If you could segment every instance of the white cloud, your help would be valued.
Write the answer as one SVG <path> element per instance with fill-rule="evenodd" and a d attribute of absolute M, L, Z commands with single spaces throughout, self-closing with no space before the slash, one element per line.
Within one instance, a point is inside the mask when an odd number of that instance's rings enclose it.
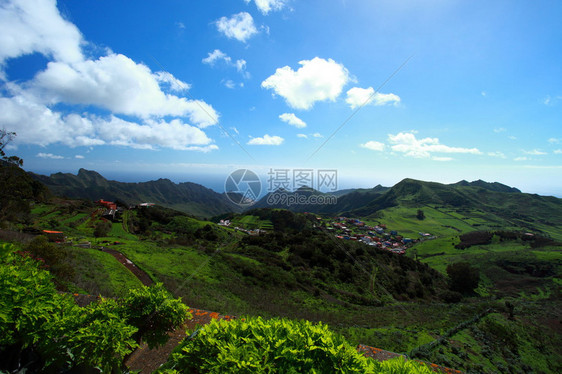
<path fill-rule="evenodd" d="M 396 152 L 404 153 L 406 157 L 425 158 L 431 158 L 433 153 L 447 153 L 470 154 L 482 154 L 477 148 L 470 148 L 452 147 L 440 144 L 438 138 L 426 138 L 418 140 L 413 132 L 401 132 L 395 135 L 389 134 L 388 138 L 391 145 L 391 149 Z"/>
<path fill-rule="evenodd" d="M 211 141 L 203 131 L 198 128 L 185 124 L 181 120 L 177 119 L 167 122 L 163 120 L 159 121 L 149 120 L 142 124 L 126 121 L 113 116 L 108 120 L 96 118 L 94 122 L 99 135 L 108 144 L 144 149 L 154 149 L 153 145 L 160 146 L 177 150 L 190 150 L 193 145 L 199 146 L 204 145 L 208 145 Z"/>
<path fill-rule="evenodd" d="M 211 65 L 211 66 L 215 64 L 216 61 L 221 60 L 226 61 L 229 65 L 231 62 L 231 58 L 226 54 L 220 50 L 216 48 L 213 52 L 209 52 L 207 57 L 203 59 L 202 60 L 203 63 Z"/>
<path fill-rule="evenodd" d="M 528 151 L 524 150 L 523 152 L 526 154 L 531 155 L 545 155 L 548 153 L 539 150 L 537 149 L 533 149 L 535 150 Z"/>
<path fill-rule="evenodd" d="M 191 86 L 188 84 L 174 77 L 170 72 L 164 72 L 160 71 L 162 72 L 157 72 L 153 75 L 158 82 L 168 84 L 171 91 L 180 92 L 189 90 Z"/>
<path fill-rule="evenodd" d="M 298 63 L 302 65 L 296 72 L 289 66 L 278 68 L 275 73 L 262 82 L 261 86 L 267 89 L 271 89 L 277 94 L 283 97 L 289 106 L 298 109 L 310 109 L 318 101 L 334 101 L 340 94 L 343 88 L 350 79 L 349 73 L 345 67 L 331 59 L 327 60 L 317 57 L 311 60 L 303 60 Z"/>
<path fill-rule="evenodd" d="M 552 152 L 555 154 L 562 154 L 562 149 L 557 149 Z"/>
<path fill-rule="evenodd" d="M 235 82 L 231 80 L 226 80 L 224 83 L 225 87 L 229 88 L 230 89 L 234 89 L 236 86 Z"/>
<path fill-rule="evenodd" d="M 126 56 L 108 51 L 107 55 L 94 59 L 87 59 L 83 56 L 81 46 L 86 43 L 76 26 L 63 19 L 59 13 L 54 0 L 14 0 L 0 2 L 0 68 L 9 59 L 36 52 L 43 53 L 50 61 L 46 68 L 29 81 L 21 83 L 8 82 L 1 88 L 4 96 L 0 96 L 0 126 L 18 132 L 15 143 L 40 145 L 59 144 L 70 146 L 120 145 L 139 148 L 167 148 L 207 152 L 217 148 L 201 129 L 217 123 L 219 115 L 212 106 L 201 100 L 191 100 L 169 93 L 187 91 L 191 86 L 168 72 L 152 72 L 146 65 L 135 62 Z M 99 116 L 88 113 L 89 108 L 109 110 L 110 114 Z M 138 118 L 126 122 L 114 114 L 123 114 Z M 186 119 L 200 128 L 184 123 Z M 245 68 L 245 62 L 234 64 Z M 80 114 L 72 113 L 76 109 L 80 110 Z"/>
<path fill-rule="evenodd" d="M 78 159 L 83 159 L 86 158 L 82 155 L 75 155 L 75 158 Z"/>
<path fill-rule="evenodd" d="M 434 156 L 430 158 L 433 159 L 431 160 L 443 162 L 451 161 L 454 159 L 450 157 L 442 157 Z"/>
<path fill-rule="evenodd" d="M 236 61 L 235 64 L 236 67 L 238 72 L 244 72 L 246 68 L 246 61 L 242 59 L 240 59 Z"/>
<path fill-rule="evenodd" d="M 307 126 L 305 122 L 299 118 L 293 113 L 284 113 L 278 116 L 283 121 L 289 124 L 298 128 L 304 128 Z"/>
<path fill-rule="evenodd" d="M 507 131 L 505 128 L 501 127 L 502 128 L 495 128 L 492 130 L 496 133 L 501 133 Z"/>
<path fill-rule="evenodd" d="M 317 133 L 312 134 L 313 137 L 316 138 L 323 138 L 323 135 L 317 132 Z"/>
<path fill-rule="evenodd" d="M 505 159 L 506 157 L 504 153 L 497 151 L 493 152 L 488 152 L 488 155 L 494 157 L 502 158 Z"/>
<path fill-rule="evenodd" d="M 561 142 L 562 140 L 562 139 L 558 138 L 550 138 L 549 137 L 548 142 L 552 144 L 557 144 Z"/>
<path fill-rule="evenodd" d="M 481 96 L 486 97 L 487 95 L 488 94 L 484 91 L 482 91 L 481 94 Z"/>
<path fill-rule="evenodd" d="M 217 61 L 223 61 L 229 66 L 235 67 L 238 72 L 242 74 L 245 78 L 249 78 L 250 74 L 246 70 L 246 66 L 247 62 L 243 59 L 239 59 L 232 63 L 232 58 L 220 50 L 216 48 L 213 52 L 209 52 L 207 57 L 203 59 L 202 58 L 202 62 L 211 66 L 214 66 Z"/>
<path fill-rule="evenodd" d="M 250 139 L 247 144 L 250 145 L 273 145 L 277 146 L 282 144 L 284 140 L 282 137 L 276 136 L 271 136 L 267 134 L 262 137 L 258 137 Z"/>
<path fill-rule="evenodd" d="M 378 92 L 375 93 L 374 89 L 371 87 L 366 88 L 354 87 L 347 91 L 347 96 L 346 101 L 352 109 L 366 105 L 382 106 L 388 104 L 397 105 L 401 101 L 400 97 L 394 94 L 385 94 Z"/>
<path fill-rule="evenodd" d="M 309 137 L 305 134 L 300 133 L 296 135 L 298 136 L 297 137 L 306 139 Z"/>
<path fill-rule="evenodd" d="M 245 43 L 251 37 L 258 32 L 254 24 L 252 16 L 246 12 L 242 12 L 233 15 L 229 18 L 223 17 L 216 21 L 217 28 L 219 32 L 223 33 L 226 37 L 240 41 Z"/>
<path fill-rule="evenodd" d="M 89 60 L 71 64 L 59 62 L 50 62 L 45 70 L 37 74 L 33 81 L 29 83 L 29 93 L 47 103 L 53 104 L 62 102 L 73 104 L 93 105 L 107 109 L 115 113 L 138 116 L 144 118 L 152 116 L 189 116 L 191 120 L 202 127 L 217 124 L 218 114 L 210 105 L 198 100 L 190 100 L 163 92 L 158 82 L 164 82 L 170 85 L 173 90 L 185 90 L 190 86 L 167 73 L 160 72 L 153 74 L 147 66 L 140 64 L 121 54 L 112 54 L 101 57 L 97 60 Z"/>
<path fill-rule="evenodd" d="M 375 151 L 383 151 L 385 147 L 385 144 L 380 142 L 374 141 L 369 141 L 365 143 L 360 145 L 361 147 Z"/>
<path fill-rule="evenodd" d="M 36 156 L 36 157 L 48 159 L 64 159 L 64 157 L 59 155 L 55 155 L 51 153 L 38 153 Z"/>
<path fill-rule="evenodd" d="M 5 128 L 18 134 L 14 142 L 18 144 L 33 144 L 43 146 L 54 144 L 63 144 L 71 147 L 82 146 L 95 146 L 104 144 L 126 146 L 135 148 L 152 149 L 161 147 L 182 150 L 191 150 L 193 146 L 206 146 L 210 149 L 216 149 L 212 142 L 201 129 L 184 123 L 180 119 L 175 119 L 168 122 L 162 120 L 158 121 L 149 119 L 141 124 L 123 120 L 114 116 L 107 118 L 90 115 L 85 117 L 77 114 L 64 115 L 43 105 L 28 101 L 23 97 L 17 96 L 12 98 L 0 98 L 0 122 Z"/>
<path fill-rule="evenodd" d="M 8 59 L 38 52 L 49 58 L 68 63 L 82 61 L 83 57 L 80 46 L 83 42 L 81 33 L 75 25 L 63 19 L 57 9 L 55 0 L 40 1 L 36 0 L 14 0 L 10 1 L 3 1 L 0 7 L 0 68 Z"/>
<path fill-rule="evenodd" d="M 286 0 L 254 0 L 255 3 L 258 9 L 265 15 L 266 15 L 271 11 L 278 11 L 282 9 L 285 5 Z M 247 3 L 251 2 L 251 0 L 245 0 L 246 4 Z"/>
<path fill-rule="evenodd" d="M 518 157 L 514 158 L 514 161 L 525 161 L 529 158 L 522 156 L 520 157 Z"/>

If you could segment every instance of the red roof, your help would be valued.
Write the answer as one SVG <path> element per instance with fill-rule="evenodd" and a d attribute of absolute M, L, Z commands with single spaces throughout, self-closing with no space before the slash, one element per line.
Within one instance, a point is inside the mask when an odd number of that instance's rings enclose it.
<path fill-rule="evenodd" d="M 63 234 L 63 232 L 61 231 L 44 230 L 43 230 L 44 233 L 53 234 Z"/>

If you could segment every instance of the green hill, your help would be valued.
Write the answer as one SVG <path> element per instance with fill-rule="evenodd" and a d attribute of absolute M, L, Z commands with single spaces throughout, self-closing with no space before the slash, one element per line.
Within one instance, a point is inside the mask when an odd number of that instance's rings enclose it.
<path fill-rule="evenodd" d="M 60 196 L 93 200 L 103 199 L 112 201 L 119 200 L 131 205 L 147 202 L 154 203 L 201 217 L 208 217 L 234 211 L 240 211 L 239 206 L 233 204 L 222 194 L 217 193 L 196 183 L 186 182 L 177 184 L 167 179 L 136 183 L 129 183 L 107 180 L 97 172 L 80 169 L 77 175 L 66 173 L 58 173 L 47 176 L 30 173 L 32 177 L 46 185 L 53 194 Z"/>

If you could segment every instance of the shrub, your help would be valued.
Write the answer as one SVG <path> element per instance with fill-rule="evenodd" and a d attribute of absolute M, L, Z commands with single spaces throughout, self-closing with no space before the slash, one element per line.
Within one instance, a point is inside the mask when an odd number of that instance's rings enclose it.
<path fill-rule="evenodd" d="M 187 306 L 182 303 L 180 298 L 174 300 L 161 283 L 157 283 L 156 285 L 130 290 L 128 295 L 122 301 L 121 313 L 125 318 L 128 324 L 134 326 L 139 330 L 135 333 L 134 337 L 139 344 L 141 339 L 148 344 L 149 348 L 153 348 L 164 344 L 169 340 L 168 332 L 174 331 L 176 327 L 180 326 L 187 318 L 191 318 Z"/>
<path fill-rule="evenodd" d="M 362 355 L 341 336 L 329 330 L 327 326 L 306 321 L 296 321 L 276 318 L 267 320 L 257 317 L 230 321 L 214 320 L 180 344 L 173 353 L 170 360 L 159 373 L 305 373 L 355 373 L 394 372 L 431 373 L 428 368 L 415 362 L 406 362 L 402 360 L 393 360 L 383 363 L 376 362 Z"/>
<path fill-rule="evenodd" d="M 473 267 L 467 262 L 459 262 L 452 264 L 448 265 L 446 270 L 449 277 L 450 283 L 450 289 L 462 293 L 470 293 L 474 291 L 478 286 L 480 278 L 479 271 L 477 268 Z"/>

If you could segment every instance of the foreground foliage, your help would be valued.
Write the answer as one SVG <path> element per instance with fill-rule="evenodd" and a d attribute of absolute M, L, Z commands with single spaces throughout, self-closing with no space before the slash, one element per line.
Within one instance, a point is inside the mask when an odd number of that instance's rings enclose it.
<path fill-rule="evenodd" d="M 395 360 L 380 363 L 363 356 L 340 335 L 329 330 L 327 325 L 278 318 L 264 319 L 258 316 L 234 321 L 214 320 L 184 340 L 172 355 L 171 359 L 161 373 L 300 373 L 304 372 L 311 373 L 431 373 L 427 367 L 418 363 Z"/>
<path fill-rule="evenodd" d="M 40 268 L 40 264 L 24 253 L 16 252 L 13 246 L 4 244 L 1 248 L 0 273 L 0 370 L 11 372 L 29 371 L 34 372 L 64 372 L 71 369 L 80 371 L 86 368 L 98 367 L 102 372 L 109 372 L 121 366 L 124 357 L 133 351 L 144 336 L 153 347 L 166 342 L 164 337 L 167 331 L 176 327 L 188 317 L 187 307 L 177 299 L 172 299 L 160 285 L 133 292 L 123 301 L 101 298 L 86 307 L 78 307 L 70 295 L 57 292 L 50 273 Z M 130 305 L 137 306 L 131 310 Z"/>

